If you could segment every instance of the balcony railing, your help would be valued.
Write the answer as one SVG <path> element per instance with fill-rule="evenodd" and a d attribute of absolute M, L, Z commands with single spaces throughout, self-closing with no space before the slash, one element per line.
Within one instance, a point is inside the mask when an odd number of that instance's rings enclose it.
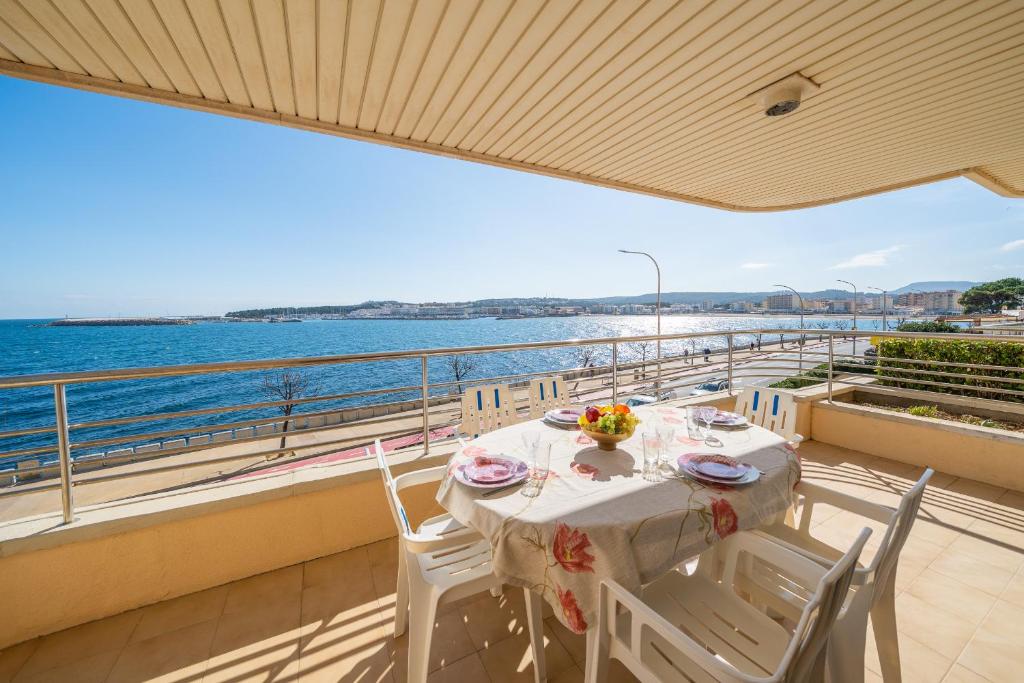
<path fill-rule="evenodd" d="M 23 446 L 0 452 L 0 472 L 9 484 L 0 489 L 0 498 L 60 490 L 62 518 L 66 524 L 74 517 L 74 488 L 198 467 L 289 456 L 274 463 L 298 461 L 366 443 L 367 428 L 375 439 L 418 434 L 425 454 L 437 440 L 450 439 L 460 416 L 460 392 L 467 386 L 501 382 L 524 388 L 531 378 L 555 374 L 565 378 L 576 401 L 619 401 L 632 394 L 652 395 L 658 400 L 683 397 L 689 389 L 706 381 L 709 375 L 726 380 L 730 392 L 753 383 L 761 385 L 797 375 L 806 383 L 823 383 L 831 402 L 834 384 L 863 376 L 884 384 L 1018 402 L 1024 399 L 1024 367 L 879 357 L 866 362 L 863 357 L 836 349 L 843 341 L 857 340 L 863 350 L 868 336 L 981 342 L 977 336 L 869 331 L 768 329 L 583 339 L 367 353 L 319 357 L 245 361 L 2 377 L 0 391 L 42 387 L 52 391 L 54 423 L 0 432 L 0 444 L 21 441 Z M 355 365 L 402 363 L 418 363 L 418 382 L 325 395 L 167 411 L 70 423 L 66 387 L 77 385 Z M 563 351 L 581 348 L 604 349 L 602 362 L 586 366 L 552 367 L 521 373 L 433 382 L 438 358 L 469 355 Z M 624 353 L 657 341 L 669 352 L 661 358 L 624 359 Z M 270 417 L 250 415 L 288 406 L 306 411 Z M 73 440 L 72 435 L 102 429 L 114 434 Z M 146 468 L 116 468 L 116 464 L 147 462 Z M 229 444 L 243 446 L 230 452 L 206 453 Z M 170 423 L 166 428 L 135 431 L 157 422 Z M 297 436 L 316 436 L 315 442 L 295 443 Z M 1024 339 L 1000 338 L 998 343 L 1024 343 Z M 292 445 L 275 443 L 283 437 L 294 439 Z M 358 425 L 362 437 L 345 428 Z M 716 347 L 705 356 L 703 348 Z"/>

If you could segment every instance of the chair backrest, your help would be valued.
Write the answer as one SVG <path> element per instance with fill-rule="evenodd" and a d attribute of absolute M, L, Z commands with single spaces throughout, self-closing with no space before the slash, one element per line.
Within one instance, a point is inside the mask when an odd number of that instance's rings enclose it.
<path fill-rule="evenodd" d="M 512 392 L 508 385 L 496 384 L 468 388 L 462 398 L 462 420 L 460 431 L 473 437 L 504 427 L 515 424 L 519 421 Z"/>
<path fill-rule="evenodd" d="M 787 439 L 792 439 L 796 432 L 796 404 L 792 395 L 772 389 L 757 387 L 749 387 L 744 389 L 737 399 L 735 411 L 748 419 L 751 423 L 765 428 Z"/>
<path fill-rule="evenodd" d="M 875 587 L 872 597 L 872 607 L 882 594 L 879 588 L 886 586 L 888 582 L 895 579 L 896 568 L 899 556 L 911 530 L 921 504 L 926 486 L 933 474 L 933 469 L 927 468 L 919 480 L 900 500 L 872 562 L 866 569 L 867 578 L 866 582 L 874 583 Z"/>
<path fill-rule="evenodd" d="M 408 516 L 398 494 L 398 488 L 386 461 L 384 452 L 379 439 L 376 439 L 374 446 L 378 467 L 381 473 L 389 506 L 397 529 L 399 538 L 412 532 Z M 366 452 L 369 457 L 371 451 L 367 447 Z"/>
<path fill-rule="evenodd" d="M 531 379 L 529 390 L 529 415 L 531 419 L 539 419 L 550 409 L 568 407 L 570 403 L 569 395 L 562 377 L 558 376 Z"/>
<path fill-rule="evenodd" d="M 871 531 L 865 527 L 844 555 L 825 573 L 805 606 L 790 643 L 776 673 L 781 681 L 792 681 L 824 680 L 826 646 L 836 620 L 842 609 L 857 566 L 857 561 Z"/>

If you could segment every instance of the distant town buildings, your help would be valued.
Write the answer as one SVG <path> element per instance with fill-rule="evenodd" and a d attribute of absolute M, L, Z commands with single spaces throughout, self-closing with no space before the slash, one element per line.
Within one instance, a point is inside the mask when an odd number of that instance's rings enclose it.
<path fill-rule="evenodd" d="M 597 303 L 585 306 L 545 305 L 475 305 L 466 303 L 388 304 L 369 304 L 347 313 L 288 313 L 287 317 L 297 319 L 436 319 L 455 320 L 485 317 L 512 318 L 589 315 L 653 315 L 657 312 L 654 302 L 617 304 Z M 964 311 L 958 300 L 962 292 L 954 290 L 929 292 L 912 292 L 896 296 L 886 295 L 884 303 L 881 294 L 859 293 L 856 312 L 864 314 L 880 314 L 883 309 L 889 314 L 924 315 L 958 314 Z M 697 313 L 778 314 L 795 314 L 800 312 L 800 299 L 794 293 L 772 293 L 760 301 L 749 299 L 717 304 L 708 299 L 696 304 L 675 303 L 662 305 L 662 315 L 673 315 Z M 853 297 L 837 299 L 809 298 L 803 299 L 803 312 L 813 314 L 852 314 L 854 309 Z"/>

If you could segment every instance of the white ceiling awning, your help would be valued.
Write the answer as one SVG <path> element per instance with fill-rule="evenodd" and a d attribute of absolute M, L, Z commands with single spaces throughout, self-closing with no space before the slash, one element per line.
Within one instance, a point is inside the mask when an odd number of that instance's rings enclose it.
<path fill-rule="evenodd" d="M 409 148 L 721 208 L 740 210 L 776 210 L 813 206 L 963 175 L 1004 196 L 1024 198 L 1024 3 L 1014 0 L 777 0 L 773 2 L 730 0 L 289 0 L 0 0 L 0 73 Z M 767 117 L 754 93 L 793 74 L 810 85 L 798 110 L 784 116 Z"/>

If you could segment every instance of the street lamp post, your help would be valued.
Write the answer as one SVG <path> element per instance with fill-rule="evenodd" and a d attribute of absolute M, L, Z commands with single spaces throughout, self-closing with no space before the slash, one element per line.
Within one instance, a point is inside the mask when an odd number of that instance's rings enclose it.
<path fill-rule="evenodd" d="M 881 306 L 882 310 L 882 331 L 888 331 L 887 324 L 887 290 L 875 287 L 868 287 L 865 289 L 868 289 L 881 292 L 882 296 Z"/>
<path fill-rule="evenodd" d="M 660 296 L 661 292 L 660 275 L 660 268 L 655 258 L 650 254 L 646 252 L 618 249 L 620 253 L 640 255 L 647 257 L 654 264 L 656 271 L 656 284 L 657 288 L 656 301 L 656 331 L 658 338 L 656 341 L 656 360 L 657 370 L 655 388 L 655 398 L 660 401 L 661 397 L 660 392 L 662 367 L 661 366 L 661 315 Z"/>
<path fill-rule="evenodd" d="M 803 332 L 804 326 L 804 303 L 802 297 L 798 291 L 793 288 L 786 285 L 777 284 L 772 286 L 790 290 L 797 296 L 800 303 L 800 326 L 801 332 L 799 346 L 799 370 L 802 374 L 803 370 L 802 350 L 804 338 Z"/>
<path fill-rule="evenodd" d="M 848 285 L 853 288 L 854 297 L 853 302 L 853 347 L 852 354 L 856 357 L 856 344 L 857 338 L 856 334 L 857 328 L 857 310 L 858 306 L 857 289 L 855 285 L 851 282 L 839 279 L 836 281 Z"/>

